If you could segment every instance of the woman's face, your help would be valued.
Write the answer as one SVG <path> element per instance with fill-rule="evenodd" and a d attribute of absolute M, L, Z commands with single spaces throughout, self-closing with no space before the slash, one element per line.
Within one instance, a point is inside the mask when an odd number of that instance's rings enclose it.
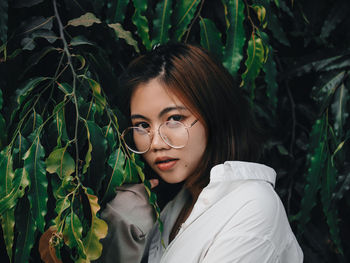
<path fill-rule="evenodd" d="M 188 129 L 189 134 L 188 141 L 185 147 L 178 149 L 173 148 L 165 143 L 159 135 L 158 130 L 159 126 L 166 121 L 173 120 L 180 121 L 188 127 L 197 119 L 184 105 L 177 97 L 165 89 L 157 79 L 152 80 L 136 87 L 132 95 L 130 107 L 131 113 L 131 119 L 133 126 L 147 128 L 153 135 L 150 148 L 143 156 L 146 161 L 159 176 L 165 181 L 169 183 L 178 183 L 185 180 L 194 173 L 201 160 L 206 147 L 207 139 L 204 125 L 198 120 L 192 127 Z"/>

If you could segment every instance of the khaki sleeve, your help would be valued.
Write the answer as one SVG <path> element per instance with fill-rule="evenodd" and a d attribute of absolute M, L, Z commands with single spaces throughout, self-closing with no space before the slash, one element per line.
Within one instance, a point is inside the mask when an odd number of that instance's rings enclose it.
<path fill-rule="evenodd" d="M 124 263 L 139 263 L 141 260 L 145 246 L 146 236 L 154 225 L 155 219 L 152 207 L 149 204 L 148 197 L 143 184 L 134 184 L 117 188 L 117 194 L 115 198 L 109 202 L 104 210 L 101 214 L 102 219 L 106 221 L 108 225 L 108 234 L 101 242 L 103 246 L 102 256 L 95 262 L 111 263 L 113 262 Z"/>

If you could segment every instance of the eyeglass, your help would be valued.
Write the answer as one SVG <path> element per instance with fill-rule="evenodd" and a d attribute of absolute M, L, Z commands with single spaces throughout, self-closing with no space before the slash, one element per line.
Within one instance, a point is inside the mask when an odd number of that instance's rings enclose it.
<path fill-rule="evenodd" d="M 185 147 L 188 141 L 189 135 L 189 130 L 198 120 L 197 118 L 190 126 L 186 126 L 186 125 L 179 121 L 167 121 L 161 124 L 158 128 L 158 134 L 166 144 L 173 148 L 179 149 Z M 128 149 L 135 153 L 140 154 L 146 153 L 150 149 L 153 137 L 154 136 L 151 131 L 141 127 L 127 127 L 123 132 L 121 136 L 126 145 Z"/>

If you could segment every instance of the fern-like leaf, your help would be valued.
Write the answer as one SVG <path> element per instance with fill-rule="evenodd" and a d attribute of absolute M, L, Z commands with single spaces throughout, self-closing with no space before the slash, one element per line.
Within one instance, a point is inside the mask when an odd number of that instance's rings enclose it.
<path fill-rule="evenodd" d="M 244 17 L 244 2 L 241 0 L 223 0 L 224 6 L 227 11 L 225 15 L 228 26 L 226 33 L 226 43 L 224 53 L 224 57 L 223 64 L 234 77 L 236 77 L 241 61 L 243 57 L 243 47 L 246 39 L 243 25 Z"/>
<path fill-rule="evenodd" d="M 156 6 L 154 23 L 153 24 L 152 45 L 153 46 L 157 44 L 163 44 L 168 42 L 169 40 L 169 31 L 171 27 L 171 16 L 173 11 L 172 6 L 172 0 L 161 0 Z"/>
<path fill-rule="evenodd" d="M 143 44 L 146 48 L 146 50 L 150 50 L 152 46 L 150 39 L 149 32 L 149 24 L 145 14 L 148 5 L 146 0 L 134 0 L 133 3 L 135 8 L 135 12 L 133 16 L 132 17 L 132 21 L 136 27 L 137 28 L 137 32 L 141 39 Z"/>
<path fill-rule="evenodd" d="M 222 60 L 223 51 L 223 47 L 221 39 L 221 34 L 213 22 L 209 19 L 200 17 L 200 26 L 201 46 L 202 46 L 212 53 L 216 55 L 218 59 Z"/>
<path fill-rule="evenodd" d="M 196 11 L 198 4 L 202 1 L 198 0 L 179 0 L 181 1 L 176 1 L 176 4 L 174 14 L 175 29 L 174 34 L 174 39 L 179 42 L 186 31 L 188 26 L 193 18 Z"/>

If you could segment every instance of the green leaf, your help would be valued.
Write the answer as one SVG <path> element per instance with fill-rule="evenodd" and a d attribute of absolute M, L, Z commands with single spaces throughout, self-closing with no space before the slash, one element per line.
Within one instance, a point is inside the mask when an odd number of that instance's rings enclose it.
<path fill-rule="evenodd" d="M 24 170 L 28 173 L 30 180 L 30 189 L 28 194 L 28 198 L 30 202 L 33 216 L 36 220 L 36 226 L 38 227 L 39 231 L 44 232 L 45 222 L 45 216 L 47 212 L 47 202 L 48 198 L 47 189 L 48 184 L 46 176 L 45 164 L 43 160 L 45 153 L 40 141 L 38 134 L 34 139 L 32 144 L 28 151 L 25 154 L 23 158 L 24 160 Z"/>
<path fill-rule="evenodd" d="M 66 245 L 70 248 L 77 248 L 79 255 L 85 258 L 86 251 L 83 244 L 82 239 L 82 235 L 83 229 L 82 224 L 78 216 L 73 212 L 69 214 L 68 214 L 65 221 L 65 226 L 63 232 L 64 240 Z"/>
<path fill-rule="evenodd" d="M 57 146 L 60 147 L 61 147 L 61 143 L 62 141 L 66 143 L 69 141 L 68 134 L 67 136 L 67 131 L 65 117 L 65 108 L 64 106 L 66 102 L 65 101 L 61 101 L 55 108 L 54 107 L 53 114 L 55 114 L 55 118 L 53 121 L 55 127 L 56 127 L 58 135 L 57 138 Z"/>
<path fill-rule="evenodd" d="M 55 213 L 56 211 L 57 216 L 55 219 L 56 226 L 59 226 L 61 223 L 62 217 L 62 213 L 71 207 L 72 204 L 71 203 L 69 199 L 70 194 L 69 196 L 68 194 L 62 198 L 57 195 L 55 196 L 59 199 L 56 200 Z"/>
<path fill-rule="evenodd" d="M 125 169 L 124 174 L 125 178 L 124 183 L 139 183 L 140 179 L 138 175 L 138 171 L 137 166 L 136 166 L 134 161 L 133 161 L 128 158 L 128 159 L 125 160 Z"/>
<path fill-rule="evenodd" d="M 7 134 L 7 129 L 5 120 L 1 114 L 0 115 L 0 129 L 2 132 L 0 134 L 0 148 L 1 150 L 6 143 L 7 136 L 8 132 Z"/>
<path fill-rule="evenodd" d="M 19 134 L 16 139 L 14 145 L 12 154 L 13 164 L 14 169 L 21 167 L 23 167 L 23 156 L 27 150 L 28 150 L 30 145 L 29 144 L 26 138 L 25 138 L 20 134 Z"/>
<path fill-rule="evenodd" d="M 28 119 L 25 123 L 23 129 L 22 127 L 21 133 L 25 136 L 29 136 L 29 135 L 43 124 L 43 120 L 41 116 L 34 111 L 30 115 Z"/>
<path fill-rule="evenodd" d="M 247 54 L 247 59 L 245 62 L 246 69 L 244 73 L 242 75 L 242 82 L 243 82 L 245 86 L 250 86 L 251 88 L 252 96 L 254 96 L 255 80 L 259 74 L 261 69 L 263 65 L 266 60 L 265 50 L 263 44 L 262 39 L 252 34 L 251 38 L 248 43 Z"/>
<path fill-rule="evenodd" d="M 46 170 L 50 173 L 56 173 L 61 179 L 65 177 L 70 176 L 75 170 L 75 163 L 73 159 L 67 151 L 68 144 L 65 147 L 56 149 L 50 153 L 50 154 L 46 160 Z"/>
<path fill-rule="evenodd" d="M 338 250 L 343 255 L 343 250 L 341 242 L 339 226 L 338 221 L 338 208 L 332 205 L 331 207 L 333 194 L 335 190 L 336 184 L 337 170 L 332 164 L 331 158 L 328 152 L 328 157 L 322 178 L 322 185 L 320 193 L 321 195 L 321 201 L 323 206 L 323 210 L 327 220 L 327 222 L 332 239 Z"/>
<path fill-rule="evenodd" d="M 109 23 L 122 23 L 124 20 L 126 12 L 126 8 L 129 2 L 128 0 L 119 0 L 117 1 L 113 0 L 109 0 L 107 4 L 108 10 L 107 9 L 107 14 L 108 18 L 106 19 L 108 22 Z"/>
<path fill-rule="evenodd" d="M 118 23 L 114 23 L 116 24 L 109 24 L 108 26 L 113 29 L 116 34 L 117 37 L 125 40 L 127 44 L 133 46 L 136 52 L 139 53 L 140 51 L 138 47 L 137 41 L 133 38 L 131 32 L 123 29 L 122 25 Z"/>
<path fill-rule="evenodd" d="M 7 42 L 8 23 L 8 1 L 0 1 L 0 15 L 1 13 L 0 20 L 0 45 L 1 43 L 3 44 Z"/>
<path fill-rule="evenodd" d="M 91 89 L 92 89 L 94 99 L 95 99 L 96 108 L 99 113 L 102 114 L 104 109 L 105 109 L 107 103 L 101 92 L 101 87 L 99 83 L 94 80 L 90 78 L 87 78 L 87 80 Z"/>
<path fill-rule="evenodd" d="M 221 39 L 221 34 L 213 22 L 209 19 L 200 17 L 200 34 L 201 40 L 200 42 L 203 47 L 212 53 L 216 55 L 218 59 L 222 60 L 223 51 L 223 47 Z"/>
<path fill-rule="evenodd" d="M 181 1 L 176 1 L 176 3 L 173 22 L 174 20 L 175 24 L 175 29 L 174 36 L 175 40 L 180 41 L 182 37 L 187 30 L 187 28 L 194 16 L 198 5 L 201 1 L 199 0 L 179 0 Z"/>
<path fill-rule="evenodd" d="M 139 35 L 141 39 L 143 44 L 146 48 L 146 50 L 150 50 L 152 47 L 149 34 L 149 27 L 147 18 L 145 15 L 145 13 L 147 9 L 147 1 L 145 0 L 134 0 L 133 3 L 135 8 L 135 12 L 133 16 L 132 17 L 132 21 L 135 26 L 136 26 L 138 35 Z"/>
<path fill-rule="evenodd" d="M 5 211 L 0 217 L 1 224 L 3 235 L 4 242 L 5 244 L 8 257 L 11 263 L 12 261 L 12 251 L 14 240 L 14 233 L 15 219 L 14 208 Z"/>
<path fill-rule="evenodd" d="M 76 36 L 72 38 L 69 44 L 71 46 L 88 45 L 92 45 L 94 46 L 95 44 L 88 40 L 85 36 L 81 35 L 77 36 Z"/>
<path fill-rule="evenodd" d="M 90 187 L 96 190 L 99 190 L 104 176 L 105 162 L 106 159 L 107 141 L 104 136 L 101 129 L 95 122 L 91 121 L 87 121 L 87 126 L 89 130 L 90 136 L 91 134 L 90 141 L 92 146 L 91 159 L 89 170 L 88 182 Z"/>
<path fill-rule="evenodd" d="M 20 169 L 15 170 L 15 173 L 11 191 L 0 199 L 0 214 L 6 213 L 4 212 L 8 210 L 9 210 L 15 207 L 17 203 L 19 198 L 23 196 L 25 192 L 25 188 L 30 184 L 28 179 L 28 174 L 24 169 L 20 168 Z"/>
<path fill-rule="evenodd" d="M 338 88 L 335 94 L 333 104 L 332 102 L 331 108 L 334 118 L 334 129 L 337 136 L 342 137 L 344 133 L 345 124 L 349 114 L 347 110 L 347 105 L 350 98 L 349 93 L 344 84 L 343 82 Z"/>
<path fill-rule="evenodd" d="M 273 9 L 268 1 L 262 0 L 255 0 L 254 2 L 255 4 L 263 6 L 265 8 L 266 12 L 267 28 L 271 31 L 274 38 L 282 44 L 286 46 L 290 47 L 290 44 L 288 39 L 276 15 L 276 12 L 273 11 Z"/>
<path fill-rule="evenodd" d="M 114 149 L 117 143 L 117 136 L 114 131 L 110 124 L 107 126 L 103 127 L 102 132 L 103 130 L 104 137 L 106 138 L 109 149 Z"/>
<path fill-rule="evenodd" d="M 273 52 L 270 52 L 274 49 L 269 45 L 268 36 L 263 32 L 260 33 L 267 50 L 269 50 L 267 57 L 266 63 L 264 64 L 262 68 L 265 74 L 265 78 L 264 79 L 267 85 L 267 87 L 266 94 L 273 109 L 276 110 L 278 101 L 277 96 L 278 87 L 277 80 L 277 67 L 274 58 Z"/>
<path fill-rule="evenodd" d="M 102 220 L 97 217 L 97 213 L 100 209 L 98 202 L 98 197 L 90 194 L 89 195 L 85 188 L 85 193 L 88 199 L 91 213 L 91 223 L 90 228 L 86 236 L 83 240 L 84 248 L 85 246 L 86 255 L 88 260 L 94 260 L 98 259 L 101 255 L 102 251 L 102 245 L 99 240 L 105 237 L 107 234 L 108 227 L 106 222 Z"/>
<path fill-rule="evenodd" d="M 310 220 L 310 214 L 312 210 L 316 205 L 317 194 L 321 186 L 320 183 L 325 166 L 326 158 L 327 154 L 326 137 L 326 119 L 324 116 L 322 119 L 318 119 L 315 123 L 312 129 L 310 136 L 310 148 L 309 152 L 312 152 L 312 156 L 308 156 L 308 168 L 306 178 L 306 182 L 304 190 L 303 198 L 301 202 L 301 207 L 299 212 L 297 216 L 299 222 L 298 227 L 299 232 L 303 233 L 306 225 Z"/>
<path fill-rule="evenodd" d="M 1 88 L 0 90 L 0 111 L 2 109 L 3 105 L 3 96 Z"/>
<path fill-rule="evenodd" d="M 12 165 L 12 157 L 10 153 L 7 148 L 0 152 L 0 200 L 5 196 L 11 194 L 12 187 L 12 183 L 14 176 Z M 0 219 L 2 227 L 3 236 L 6 247 L 7 253 L 10 259 L 12 259 L 12 249 L 14 238 L 14 227 L 15 223 L 14 212 L 14 208 L 10 208 L 12 209 L 8 209 L 3 213 L 1 213 Z"/>
<path fill-rule="evenodd" d="M 5 148 L 4 150 L 0 152 L 0 175 L 1 173 L 0 180 L 0 198 L 6 195 L 11 191 L 12 187 L 12 182 L 14 178 L 13 165 L 12 157 L 10 152 L 9 152 L 8 148 Z"/>
<path fill-rule="evenodd" d="M 31 212 L 31 208 L 27 198 L 23 198 L 19 203 L 15 212 L 16 218 L 16 230 L 18 233 L 17 239 L 15 246 L 16 249 L 15 254 L 15 258 L 14 263 L 28 263 L 29 261 L 30 252 L 34 244 L 35 239 L 36 223 Z"/>
<path fill-rule="evenodd" d="M 107 202 L 112 199 L 115 195 L 116 191 L 116 187 L 122 185 L 125 179 L 124 174 L 124 170 L 125 156 L 121 148 L 119 148 L 113 152 L 110 156 L 108 160 L 108 165 L 112 168 L 112 172 L 110 178 L 108 178 L 107 186 L 105 192 L 103 199 L 103 202 Z"/>
<path fill-rule="evenodd" d="M 172 0 L 163 0 L 158 2 L 156 6 L 154 19 L 153 26 L 152 42 L 152 46 L 159 44 L 163 44 L 168 42 L 169 40 L 169 30 L 171 27 L 171 15 L 173 11 L 172 8 Z"/>
<path fill-rule="evenodd" d="M 92 146 L 91 141 L 91 137 L 89 129 L 87 122 L 88 121 L 85 121 L 85 125 L 87 133 L 87 137 L 88 147 L 87 152 L 85 158 L 85 163 L 83 167 L 83 174 L 85 174 L 90 165 L 91 159 Z"/>
<path fill-rule="evenodd" d="M 29 96 L 30 96 L 30 92 L 38 85 L 43 81 L 49 79 L 46 77 L 37 77 L 33 79 L 31 79 L 27 82 L 23 88 L 16 90 L 17 96 L 16 100 L 19 105 Z"/>
<path fill-rule="evenodd" d="M 321 29 L 320 38 L 324 40 L 325 42 L 327 37 L 328 38 L 331 34 L 344 19 L 348 14 L 348 2 L 346 1 L 340 1 L 337 5 L 333 6 L 332 6 L 330 10 L 327 10 L 327 18 L 322 20 L 323 21 L 324 21 L 323 25 Z"/>
<path fill-rule="evenodd" d="M 244 2 L 241 0 L 223 0 L 226 11 L 227 9 L 227 14 L 225 14 L 226 22 L 229 23 L 226 33 L 226 45 L 224 51 L 224 59 L 223 63 L 230 73 L 236 78 L 237 73 L 240 66 L 241 61 L 243 57 L 243 47 L 246 39 L 244 31 L 243 23 L 244 19 Z"/>
<path fill-rule="evenodd" d="M 96 17 L 93 13 L 88 12 L 83 15 L 79 17 L 68 21 L 67 26 L 71 25 L 72 26 L 82 26 L 89 27 L 93 25 L 95 23 L 100 24 L 101 22 L 101 20 Z"/>

